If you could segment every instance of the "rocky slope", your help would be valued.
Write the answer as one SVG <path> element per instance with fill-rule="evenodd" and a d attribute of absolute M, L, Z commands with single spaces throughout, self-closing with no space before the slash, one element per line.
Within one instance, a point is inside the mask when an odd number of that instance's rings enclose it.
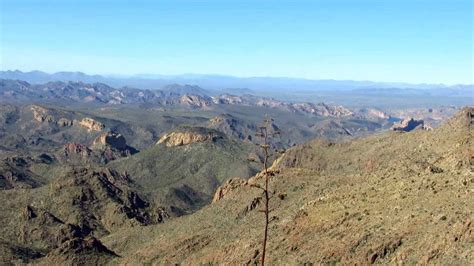
<path fill-rule="evenodd" d="M 319 140 L 288 150 L 272 167 L 271 189 L 275 191 L 271 201 L 271 219 L 268 264 L 420 264 L 467 265 L 473 263 L 474 221 L 472 206 L 474 159 L 473 142 L 474 108 L 466 108 L 441 127 L 430 131 L 414 131 L 403 134 L 389 132 L 353 141 L 334 143 Z M 231 181 L 218 190 L 213 204 L 191 215 L 185 216 L 161 225 L 135 229 L 119 234 L 113 234 L 102 239 L 107 246 L 123 257 L 111 260 L 112 264 L 252 264 L 258 262 L 263 225 L 263 216 L 257 211 L 261 209 L 262 194 L 250 184 L 263 182 L 260 174 L 248 180 Z"/>
<path fill-rule="evenodd" d="M 45 260 L 45 264 L 56 263 L 103 262 L 117 255 L 101 244 L 98 238 L 113 232 L 132 227 L 161 222 L 162 218 L 160 212 L 135 190 L 133 184 L 128 176 L 106 168 L 90 168 L 81 168 L 57 169 L 55 177 L 49 181 L 48 186 L 41 186 L 31 189 L 12 189 L 0 193 L 0 198 L 5 204 L 3 209 L 0 213 L 0 220 L 2 224 L 0 231 L 1 249 L 0 262 L 5 263 L 10 259 L 14 258 L 24 262 L 31 260 L 38 262 Z"/>

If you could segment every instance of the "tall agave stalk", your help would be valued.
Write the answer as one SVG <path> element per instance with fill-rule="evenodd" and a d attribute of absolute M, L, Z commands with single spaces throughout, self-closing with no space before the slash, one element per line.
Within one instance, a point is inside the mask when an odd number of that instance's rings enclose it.
<path fill-rule="evenodd" d="M 262 190 L 264 195 L 264 209 L 259 211 L 264 212 L 265 220 L 264 235 L 262 245 L 262 250 L 261 265 L 264 266 L 265 265 L 266 251 L 268 237 L 269 215 L 270 212 L 269 207 L 270 198 L 269 181 L 270 174 L 268 169 L 269 167 L 270 149 L 269 138 L 281 133 L 277 131 L 271 131 L 270 125 L 274 120 L 265 116 L 264 122 L 259 128 L 259 132 L 255 135 L 262 139 L 262 144 L 260 144 L 261 150 L 262 148 L 264 158 L 263 163 L 263 173 L 265 180 L 264 188 L 258 185 L 253 186 Z"/>

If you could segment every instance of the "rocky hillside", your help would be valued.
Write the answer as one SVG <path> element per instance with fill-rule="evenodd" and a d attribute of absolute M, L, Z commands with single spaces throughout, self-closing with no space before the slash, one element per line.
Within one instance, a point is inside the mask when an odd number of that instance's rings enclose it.
<path fill-rule="evenodd" d="M 0 214 L 0 221 L 2 225 L 0 232 L 0 264 L 34 260 L 41 258 L 53 263 L 78 263 L 82 262 L 99 263 L 117 255 L 104 246 L 98 239 L 103 236 L 126 228 L 162 222 L 163 218 L 162 213 L 135 190 L 133 184 L 128 176 L 106 168 L 92 168 L 70 168 L 56 169 L 55 177 L 49 181 L 48 186 L 40 186 L 33 189 L 11 189 L 0 193 L 1 200 L 5 203 Z"/>
<path fill-rule="evenodd" d="M 474 108 L 465 108 L 441 127 L 431 131 L 387 132 L 357 140 L 334 143 L 319 140 L 290 149 L 272 167 L 271 187 L 274 192 L 271 201 L 271 216 L 268 264 L 410 264 L 470 265 L 473 261 L 474 221 L 472 206 L 474 159 L 473 140 Z M 258 210 L 262 208 L 262 194 L 250 184 L 263 182 L 262 175 L 257 175 L 249 180 L 232 179 L 217 191 L 214 203 L 191 215 L 185 216 L 166 223 L 110 235 L 102 239 L 106 246 L 122 257 L 112 259 L 111 263 L 130 264 L 252 264 L 259 261 L 263 224 L 263 216 Z"/>

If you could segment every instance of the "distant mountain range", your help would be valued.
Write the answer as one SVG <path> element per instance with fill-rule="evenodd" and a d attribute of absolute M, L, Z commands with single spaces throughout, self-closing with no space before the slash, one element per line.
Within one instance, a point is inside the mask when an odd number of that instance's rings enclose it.
<path fill-rule="evenodd" d="M 472 84 L 468 85 L 459 85 L 449 86 L 442 84 L 415 84 L 395 82 L 385 82 L 342 80 L 333 80 L 329 79 L 317 80 L 298 78 L 274 77 L 239 77 L 220 75 L 207 75 L 193 74 L 171 75 L 156 75 L 146 74 L 127 76 L 112 76 L 90 75 L 80 72 L 59 72 L 51 74 L 39 71 L 24 72 L 17 70 L 13 71 L 10 70 L 6 71 L 0 71 L 0 78 L 24 80 L 30 83 L 43 83 L 53 81 L 79 81 L 92 83 L 97 82 L 102 82 L 114 86 L 130 86 L 145 89 L 155 89 L 172 83 L 197 85 L 210 90 L 220 90 L 228 88 L 243 88 L 253 90 L 290 90 L 294 91 L 311 90 L 346 90 L 376 88 L 404 88 L 419 89 L 452 88 L 460 89 L 467 88 L 473 89 Z"/>
<path fill-rule="evenodd" d="M 228 105 L 235 105 L 247 107 L 260 107 L 276 109 L 288 112 L 328 117 L 361 117 L 357 114 L 343 106 L 332 106 L 322 103 L 315 104 L 307 102 L 295 103 L 282 101 L 267 97 L 256 96 L 247 94 L 240 96 L 226 93 L 213 96 L 206 90 L 198 86 L 173 84 L 167 85 L 158 90 L 145 90 L 126 87 L 114 88 L 102 83 L 66 82 L 58 81 L 41 84 L 31 84 L 25 81 L 6 79 L 0 79 L 0 102 L 11 102 L 30 103 L 36 102 L 58 104 L 118 105 L 129 104 L 146 104 L 156 106 L 182 106 L 192 108 L 206 109 L 217 106 Z M 370 115 L 371 118 L 384 119 L 389 117 L 383 114 L 379 115 Z M 366 117 L 367 113 L 363 112 L 361 116 Z"/>
<path fill-rule="evenodd" d="M 390 83 L 366 81 L 336 80 L 312 80 L 296 78 L 256 77 L 245 78 L 216 75 L 202 75 L 190 74 L 170 76 L 158 75 L 112 76 L 90 75 L 80 72 L 59 72 L 51 74 L 39 71 L 24 72 L 16 70 L 12 71 L 0 71 L 0 79 L 17 80 L 25 81 L 32 85 L 56 82 L 69 82 L 94 84 L 99 83 L 106 84 L 111 87 L 120 88 L 135 88 L 146 90 L 148 94 L 156 94 L 157 89 L 166 95 L 171 87 L 174 93 L 182 94 L 184 92 L 200 96 L 217 96 L 223 94 L 230 94 L 239 96 L 248 95 L 271 98 L 287 102 L 324 102 L 334 105 L 343 105 L 348 107 L 359 108 L 374 107 L 383 109 L 423 107 L 427 108 L 450 105 L 459 107 L 469 105 L 474 101 L 474 85 L 459 85 L 449 86 L 441 84 L 424 84 Z"/>

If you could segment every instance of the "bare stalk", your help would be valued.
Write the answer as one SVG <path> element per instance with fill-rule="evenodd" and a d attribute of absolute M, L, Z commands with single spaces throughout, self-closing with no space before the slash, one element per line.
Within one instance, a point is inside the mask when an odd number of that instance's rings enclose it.
<path fill-rule="evenodd" d="M 265 221 L 264 236 L 262 246 L 262 252 L 261 265 L 263 266 L 265 265 L 266 251 L 268 237 L 269 215 L 269 202 L 270 198 L 269 187 L 269 178 L 268 163 L 270 154 L 269 153 L 270 149 L 269 140 L 269 131 L 268 127 L 272 120 L 273 119 L 266 118 L 263 125 L 260 128 L 259 126 L 260 132 L 256 134 L 263 139 L 263 144 L 260 145 L 264 153 L 264 157 L 263 166 L 264 170 L 263 172 L 265 180 L 265 185 L 263 189 L 264 197 L 264 210 L 263 210 L 265 217 Z M 279 132 L 274 132 L 271 134 L 279 134 Z"/>

